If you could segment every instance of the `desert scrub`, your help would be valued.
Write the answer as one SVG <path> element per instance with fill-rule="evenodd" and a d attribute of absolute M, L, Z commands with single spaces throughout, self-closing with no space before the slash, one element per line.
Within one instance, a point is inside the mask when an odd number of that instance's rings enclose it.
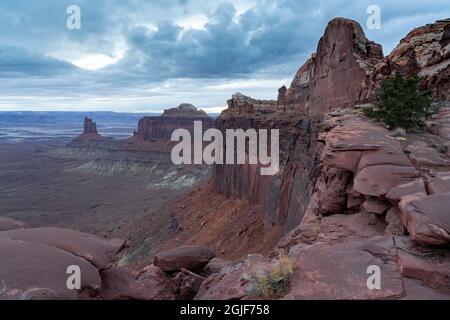
<path fill-rule="evenodd" d="M 267 268 L 260 267 L 256 266 L 250 269 L 248 273 L 244 274 L 243 278 L 249 282 L 247 293 L 253 296 L 258 296 L 266 298 L 276 297 L 286 291 L 291 275 L 293 274 L 294 266 L 292 259 L 287 256 L 280 256 L 276 261 Z"/>
<path fill-rule="evenodd" d="M 381 89 L 377 94 L 377 102 L 374 108 L 365 109 L 364 112 L 368 117 L 384 122 L 390 129 L 403 128 L 407 130 L 414 129 L 419 129 L 425 126 L 425 120 L 437 111 L 431 104 L 431 90 L 423 90 L 419 88 L 420 79 L 416 77 L 406 79 L 398 75 L 392 78 L 389 78 L 383 81 Z"/>

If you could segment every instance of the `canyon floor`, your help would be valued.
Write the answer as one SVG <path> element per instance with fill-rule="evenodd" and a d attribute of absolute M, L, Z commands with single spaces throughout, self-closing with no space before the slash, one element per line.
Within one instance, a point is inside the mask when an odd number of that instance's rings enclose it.
<path fill-rule="evenodd" d="M 158 163 L 152 172 L 148 171 L 154 166 L 148 166 L 145 173 L 141 169 L 142 163 L 119 155 L 119 161 L 100 151 L 85 152 L 66 148 L 66 139 L 53 139 L 37 142 L 0 143 L 0 216 L 21 220 L 35 227 L 64 227 L 104 237 L 125 239 L 131 247 L 130 252 L 138 248 L 146 236 L 145 249 L 140 251 L 143 256 L 151 256 L 152 249 L 165 240 L 176 228 L 176 222 L 167 211 L 161 211 L 161 207 L 182 194 L 208 174 L 204 171 L 198 171 L 196 177 L 182 180 L 178 179 L 178 183 L 170 180 L 175 171 L 183 171 Z M 138 254 L 133 256 L 136 261 L 143 257 Z"/>

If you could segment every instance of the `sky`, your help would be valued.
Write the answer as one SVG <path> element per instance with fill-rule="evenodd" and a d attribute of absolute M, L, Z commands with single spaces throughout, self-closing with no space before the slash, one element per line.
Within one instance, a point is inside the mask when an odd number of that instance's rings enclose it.
<path fill-rule="evenodd" d="M 352 1 L 348 0 L 234 0 L 217 1 L 179 0 L 38 0 L 0 0 L 0 111 L 24 110 L 33 111 L 88 111 L 157 112 L 186 102 L 210 112 L 219 112 L 233 93 L 238 92 L 260 99 L 276 99 L 278 87 L 289 85 L 296 71 L 315 50 L 329 20 L 338 17 L 352 18 L 361 24 L 368 38 L 383 45 L 384 53 L 388 54 L 411 29 L 441 19 L 450 17 L 450 0 L 413 1 L 409 0 Z M 381 29 L 368 28 L 367 21 L 370 15 L 366 9 L 371 5 L 377 5 L 381 10 Z M 80 29 L 67 28 L 67 20 L 72 21 L 72 12 L 66 11 L 71 4 L 80 7 Z"/>

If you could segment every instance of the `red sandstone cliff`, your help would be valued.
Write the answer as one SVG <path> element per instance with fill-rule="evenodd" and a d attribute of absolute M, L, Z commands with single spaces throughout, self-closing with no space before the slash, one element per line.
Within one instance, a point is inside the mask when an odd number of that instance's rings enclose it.
<path fill-rule="evenodd" d="M 450 242 L 450 220 L 446 210 L 450 205 L 450 161 L 448 149 L 449 111 L 446 107 L 428 123 L 430 131 L 418 134 L 412 133 L 403 138 L 397 138 L 385 128 L 364 117 L 356 105 L 373 101 L 376 89 L 382 79 L 397 73 L 408 76 L 417 74 L 425 78 L 423 85 L 434 89 L 434 97 L 445 105 L 449 103 L 448 52 L 449 21 L 443 21 L 413 30 L 390 55 L 383 58 L 380 46 L 366 39 L 359 23 L 346 19 L 331 20 L 319 43 L 317 51 L 298 71 L 289 89 L 280 88 L 276 112 L 258 112 L 256 100 L 231 98 L 228 108 L 216 122 L 220 131 L 231 128 L 280 129 L 280 172 L 274 176 L 260 176 L 257 165 L 215 165 L 213 178 L 216 188 L 231 200 L 236 198 L 263 209 L 267 230 L 276 230 L 281 238 L 271 255 L 286 254 L 293 260 L 295 270 L 289 287 L 282 297 L 286 299 L 352 299 L 445 298 L 449 295 L 450 259 L 447 247 Z M 195 299 L 246 299 L 250 297 L 251 282 L 241 280 L 255 268 L 270 268 L 277 259 L 251 255 L 231 264 L 205 279 Z M 179 214 L 180 227 L 190 227 L 179 235 L 183 240 L 212 245 L 224 242 L 221 236 L 199 231 L 189 238 L 193 221 L 201 220 L 208 230 L 216 221 L 201 214 L 203 204 L 199 202 L 198 207 L 189 209 L 190 217 Z M 383 277 L 381 290 L 369 290 L 366 286 L 368 265 L 380 266 Z M 262 243 L 265 237 L 255 236 L 253 227 L 244 225 L 226 248 L 250 242 L 250 236 Z M 225 222 L 234 231 L 236 221 L 245 222 L 245 213 L 239 207 L 231 213 L 227 222 L 220 218 L 221 229 L 226 229 Z M 259 227 L 261 232 L 271 232 Z M 244 247 L 246 253 L 252 248 Z"/>
<path fill-rule="evenodd" d="M 361 27 L 356 21 L 339 18 L 330 21 L 323 36 L 320 40 L 316 52 L 298 71 L 288 90 L 280 89 L 278 100 L 278 109 L 287 110 L 293 110 L 310 114 L 319 114 L 339 107 L 350 106 L 368 101 L 370 97 L 368 91 L 370 76 L 375 66 L 383 57 L 381 46 L 367 39 Z"/>
<path fill-rule="evenodd" d="M 172 133 L 175 129 L 182 128 L 186 129 L 193 133 L 194 121 L 201 121 L 203 125 L 204 130 L 209 128 L 214 127 L 214 122 L 203 110 L 198 110 L 193 106 L 189 104 L 183 104 L 176 108 L 165 110 L 162 116 L 158 117 L 145 117 L 140 120 L 138 124 L 138 130 L 135 134 L 135 138 L 141 139 L 147 141 L 158 139 L 163 139 L 170 140 Z"/>

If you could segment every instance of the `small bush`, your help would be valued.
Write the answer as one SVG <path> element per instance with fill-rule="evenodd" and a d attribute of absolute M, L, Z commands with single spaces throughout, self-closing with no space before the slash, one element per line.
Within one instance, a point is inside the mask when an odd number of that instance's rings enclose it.
<path fill-rule="evenodd" d="M 268 298 L 276 296 L 284 292 L 287 288 L 290 278 L 293 273 L 294 265 L 293 261 L 288 256 L 281 256 L 269 269 L 255 268 L 250 271 L 250 273 L 244 276 L 249 282 L 249 286 L 247 292 L 252 295 Z"/>
<path fill-rule="evenodd" d="M 387 79 L 382 83 L 382 87 L 377 96 L 377 101 L 376 108 L 369 108 L 364 110 L 365 114 L 370 117 L 384 122 L 390 129 L 401 128 L 408 129 L 423 128 L 425 124 L 424 120 L 438 111 L 431 106 L 431 90 L 421 90 L 419 87 L 420 78 L 414 77 L 407 79 L 397 76 Z"/>

